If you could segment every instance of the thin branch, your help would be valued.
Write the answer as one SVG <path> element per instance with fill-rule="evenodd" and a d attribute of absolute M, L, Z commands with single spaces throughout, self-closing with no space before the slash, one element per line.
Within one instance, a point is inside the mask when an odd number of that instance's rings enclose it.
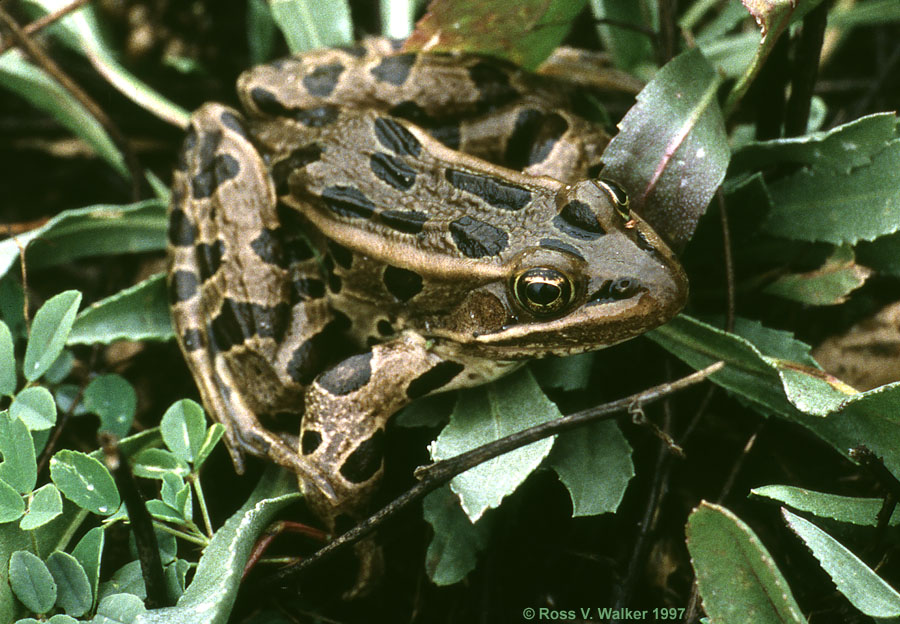
<path fill-rule="evenodd" d="M 334 555 L 337 551 L 358 541 L 371 533 L 389 518 L 465 471 L 493 458 L 539 440 L 592 422 L 607 419 L 619 412 L 627 412 L 632 406 L 649 404 L 676 392 L 701 382 L 724 367 L 724 362 L 717 362 L 710 366 L 673 382 L 659 385 L 616 401 L 582 411 L 529 428 L 446 460 L 418 469 L 415 473 L 420 482 L 386 506 L 303 561 L 275 573 L 266 580 L 284 583 L 320 562 Z"/>
<path fill-rule="evenodd" d="M 142 172 L 138 161 L 126 138 L 98 104 L 73 80 L 69 77 L 41 47 L 35 44 L 14 18 L 0 8 L 0 20 L 10 31 L 13 37 L 25 53 L 39 66 L 51 76 L 96 119 L 121 151 L 130 174 L 132 183 L 131 194 L 134 201 L 139 199 Z"/>
<path fill-rule="evenodd" d="M 74 0 L 71 4 L 67 5 L 45 15 L 30 23 L 23 28 L 23 32 L 28 36 L 32 36 L 69 14 L 88 4 L 92 0 Z M 0 42 L 0 56 L 14 45 L 8 42 Z"/>
<path fill-rule="evenodd" d="M 807 129 L 812 98 L 817 76 L 827 22 L 829 3 L 824 2 L 804 16 L 801 35 L 796 47 L 790 96 L 787 105 L 784 134 L 785 137 L 799 136 L 805 134 Z"/>

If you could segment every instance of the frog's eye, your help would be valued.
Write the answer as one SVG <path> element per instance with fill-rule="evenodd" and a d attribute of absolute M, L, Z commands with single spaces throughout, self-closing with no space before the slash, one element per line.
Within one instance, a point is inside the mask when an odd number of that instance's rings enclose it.
<path fill-rule="evenodd" d="M 550 268 L 540 267 L 526 270 L 516 276 L 513 283 L 513 289 L 517 301 L 530 312 L 539 316 L 551 316 L 560 314 L 567 305 L 572 301 L 574 290 L 571 279 L 560 271 Z"/>
<path fill-rule="evenodd" d="M 615 208 L 618 214 L 627 222 L 630 218 L 630 201 L 627 192 L 613 181 L 606 179 L 600 179 L 597 183 L 608 192 L 612 199 Z"/>

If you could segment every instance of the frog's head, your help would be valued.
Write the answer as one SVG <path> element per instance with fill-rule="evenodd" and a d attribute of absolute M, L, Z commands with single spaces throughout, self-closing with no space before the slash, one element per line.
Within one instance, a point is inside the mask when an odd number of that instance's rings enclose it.
<path fill-rule="evenodd" d="M 688 290 L 686 275 L 672 251 L 644 220 L 629 210 L 627 195 L 613 183 L 596 180 L 585 180 L 559 190 L 554 214 L 530 224 L 528 244 L 506 260 L 504 271 L 505 283 L 497 282 L 468 296 L 466 313 L 482 320 L 500 318 L 502 308 L 506 320 L 485 331 L 476 332 L 462 342 L 498 358 L 538 357 L 551 354 L 564 355 L 603 348 L 629 339 L 665 323 L 678 313 L 685 304 Z"/>

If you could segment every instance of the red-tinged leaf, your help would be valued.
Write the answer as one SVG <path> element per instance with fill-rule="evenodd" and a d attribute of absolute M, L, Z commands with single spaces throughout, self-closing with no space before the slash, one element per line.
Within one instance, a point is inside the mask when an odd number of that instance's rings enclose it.
<path fill-rule="evenodd" d="M 634 208 L 677 250 L 681 250 L 693 234 L 696 224 L 725 175 L 730 156 L 723 120 L 715 97 L 720 78 L 709 63 L 697 49 L 691 49 L 680 55 L 664 66 L 638 96 L 637 102 L 618 125 L 620 130 L 603 155 L 604 168 L 601 176 L 617 181 L 629 194 Z"/>
<path fill-rule="evenodd" d="M 534 69 L 559 45 L 568 32 L 572 22 L 586 4 L 586 0 L 523 0 L 513 3 L 503 0 L 434 0 L 404 46 L 404 51 L 466 51 L 483 53 L 507 59 L 528 69 Z"/>

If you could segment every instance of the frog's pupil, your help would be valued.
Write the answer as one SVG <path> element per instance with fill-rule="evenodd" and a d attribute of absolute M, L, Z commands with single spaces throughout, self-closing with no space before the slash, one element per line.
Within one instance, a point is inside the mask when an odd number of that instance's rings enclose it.
<path fill-rule="evenodd" d="M 545 306 L 553 304 L 561 296 L 561 289 L 557 285 L 544 282 L 530 282 L 526 288 L 526 294 L 528 299 L 536 305 Z"/>

